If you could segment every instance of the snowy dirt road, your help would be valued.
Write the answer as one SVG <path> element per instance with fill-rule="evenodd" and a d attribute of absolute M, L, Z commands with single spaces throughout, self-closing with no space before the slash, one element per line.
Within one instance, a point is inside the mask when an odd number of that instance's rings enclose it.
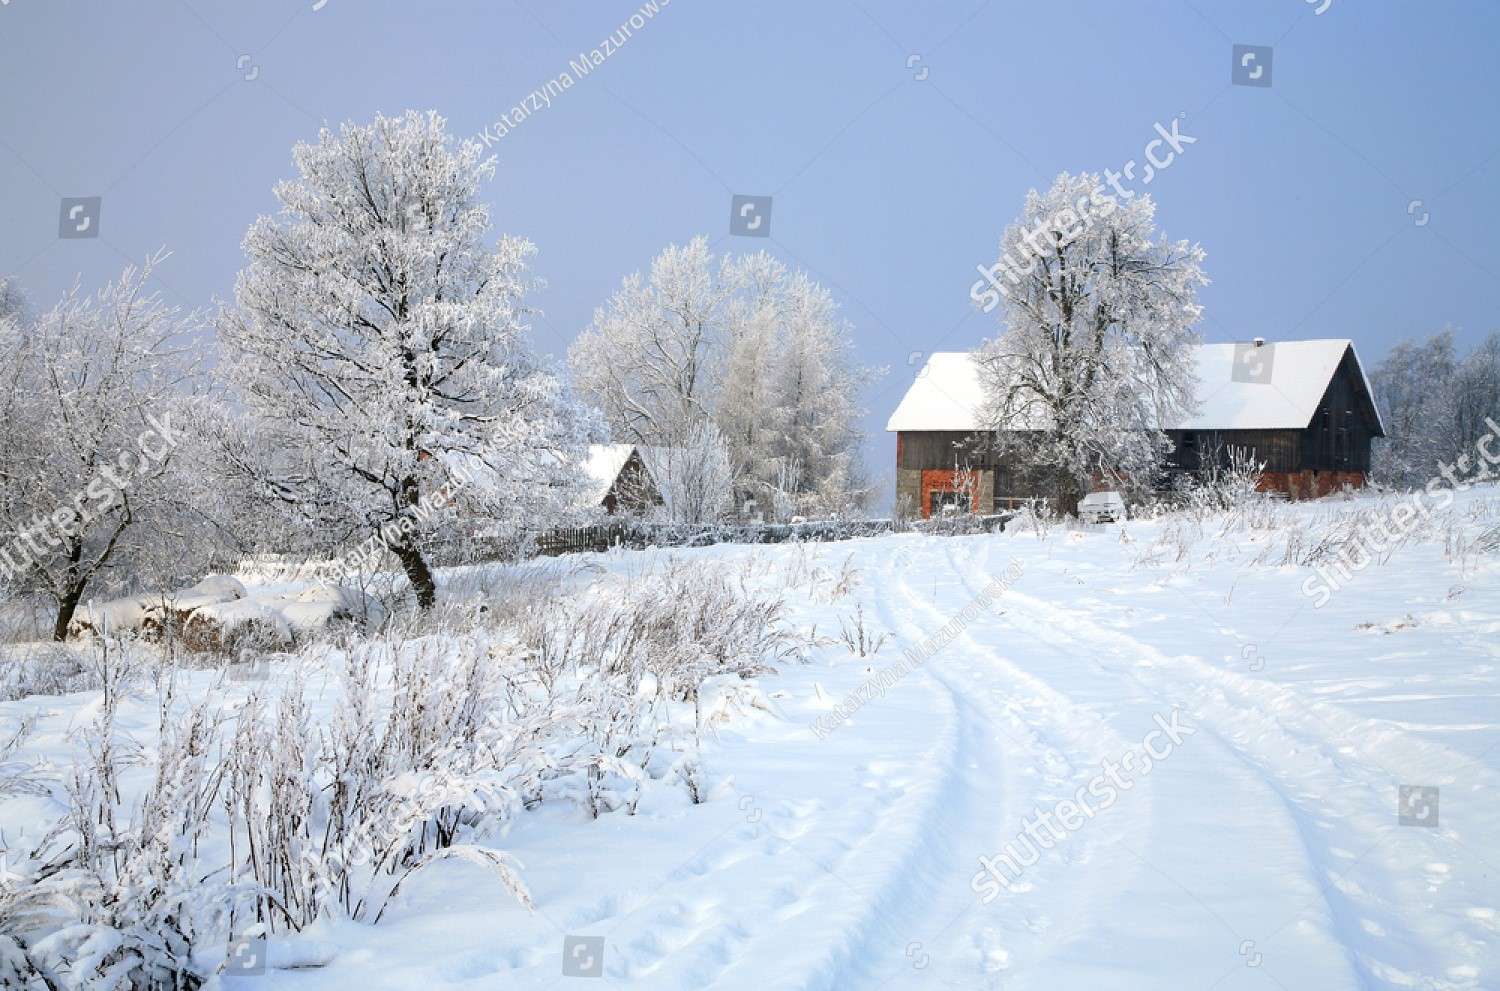
<path fill-rule="evenodd" d="M 345 949 L 328 971 L 273 973 L 270 987 L 540 987 L 582 984 L 597 970 L 605 987 L 753 989 L 1058 988 L 1484 988 L 1500 986 L 1500 780 L 1500 601 L 1492 563 L 1460 572 L 1435 548 L 1414 548 L 1403 566 L 1372 569 L 1320 610 L 1301 592 L 1302 570 L 1255 565 L 1221 548 L 1163 566 L 1149 552 L 1158 523 L 1049 536 L 891 537 L 813 549 L 811 567 L 853 567 L 861 578 L 849 595 L 792 602 L 796 619 L 827 633 L 862 607 L 867 625 L 892 637 L 873 658 L 831 644 L 762 683 L 775 709 L 724 728 L 711 756 L 715 793 L 706 805 L 662 804 L 588 824 L 548 811 L 511 836 L 539 905 L 533 917 L 495 899 L 481 874 L 458 865 L 433 871 L 377 931 L 349 925 L 326 934 Z M 792 548 L 701 550 L 755 581 Z M 1405 826 L 1397 814 L 1402 786 L 1438 790 L 1411 792 Z"/>

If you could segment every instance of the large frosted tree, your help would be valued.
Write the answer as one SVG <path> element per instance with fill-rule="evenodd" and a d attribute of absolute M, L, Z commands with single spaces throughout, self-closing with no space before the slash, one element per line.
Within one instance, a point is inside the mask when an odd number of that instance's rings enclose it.
<path fill-rule="evenodd" d="M 869 492 L 859 451 L 864 437 L 858 425 L 863 412 L 857 392 L 879 372 L 856 366 L 848 325 L 838 316 L 836 304 L 827 290 L 798 272 L 786 282 L 783 352 L 777 364 L 773 394 L 779 429 L 771 449 L 770 464 L 796 473 L 795 505 L 799 512 L 839 516 L 863 507 Z"/>
<path fill-rule="evenodd" d="M 648 277 L 632 273 L 604 306 L 596 310 L 593 321 L 569 350 L 569 360 L 578 391 L 602 411 L 617 441 L 659 446 L 681 443 L 711 412 L 716 369 L 728 331 L 729 301 L 741 285 L 741 276 L 728 257 L 716 265 L 705 238 L 699 237 L 684 246 L 671 245 L 653 260 Z"/>
<path fill-rule="evenodd" d="M 762 506 L 822 513 L 840 512 L 860 505 L 866 494 L 860 457 L 859 392 L 872 373 L 854 363 L 849 330 L 829 292 L 801 272 L 792 272 L 765 252 L 716 260 L 700 236 L 685 246 L 670 246 L 654 260 L 648 278 L 629 275 L 570 350 L 569 360 L 579 391 L 603 411 L 615 439 L 656 447 L 680 446 L 697 437 L 700 423 L 712 420 L 728 448 L 736 492 Z"/>
<path fill-rule="evenodd" d="M 495 172 L 476 141 L 454 142 L 437 114 L 410 112 L 364 125 L 347 124 L 293 150 L 299 176 L 275 186 L 281 213 L 255 221 L 242 243 L 249 260 L 220 326 L 232 383 L 257 419 L 257 446 L 275 453 L 259 459 L 245 447 L 232 463 L 312 539 L 335 551 L 376 533 L 401 564 L 421 606 L 430 606 L 437 592 L 425 549 L 460 510 L 469 521 L 541 519 L 574 501 L 589 422 L 553 372 L 530 353 L 525 300 L 532 244 L 506 235 L 489 245 L 490 216 L 477 191 Z"/>
<path fill-rule="evenodd" d="M 1022 215 L 1004 231 L 996 272 L 1005 275 L 1000 334 L 980 348 L 979 367 L 986 400 L 982 417 L 1011 465 L 1052 481 L 1060 506 L 1070 512 L 1096 476 L 1111 485 L 1130 486 L 1148 482 L 1171 448 L 1160 428 L 1191 407 L 1195 390 L 1191 348 L 1198 340 L 1193 328 L 1201 313 L 1195 291 L 1207 282 L 1202 266 L 1204 251 L 1194 243 L 1169 241 L 1155 231 L 1153 201 L 1142 194 L 1122 202 L 1106 192 L 1098 175 L 1062 173 L 1045 193 L 1029 192 Z"/>

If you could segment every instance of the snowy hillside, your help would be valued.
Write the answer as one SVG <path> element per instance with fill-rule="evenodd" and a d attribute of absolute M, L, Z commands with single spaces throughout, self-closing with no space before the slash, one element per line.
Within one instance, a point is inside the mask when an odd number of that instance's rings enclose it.
<path fill-rule="evenodd" d="M 606 800 L 597 820 L 579 791 L 527 803 L 480 846 L 508 853 L 535 909 L 529 912 L 482 861 L 444 859 L 408 876 L 378 921 L 318 921 L 299 934 L 273 933 L 265 972 L 215 978 L 234 991 L 591 986 L 664 989 L 1087 988 L 1492 988 L 1500 985 L 1500 747 L 1500 498 L 1471 491 L 1387 556 L 1321 592 L 1330 548 L 1361 513 L 1390 507 L 1374 497 L 1262 506 L 1236 514 L 961 537 L 901 535 L 843 543 L 614 553 L 522 568 L 558 575 L 565 594 L 606 599 L 666 569 L 703 567 L 742 591 L 777 598 L 798 648 L 745 690 L 722 678 L 705 691 L 700 805 L 679 764 L 648 762 L 633 808 Z M 15 885 L 19 858 L 66 812 L 71 766 L 105 700 L 98 691 L 0 702 L 0 742 L 23 720 L 36 720 L 28 738 L 0 762 L 0 787 L 28 766 L 32 786 L 0 798 L 0 834 Z M 272 707 L 286 686 L 304 681 L 310 725 L 324 728 L 340 688 L 337 649 L 319 647 L 272 664 L 268 682 L 186 671 L 175 706 L 210 694 L 230 720 L 254 693 Z M 116 745 L 130 753 L 122 787 L 144 789 L 157 751 L 158 690 L 142 678 L 119 704 Z M 467 570 L 444 575 L 449 585 L 495 580 Z M 463 636 L 436 636 L 461 663 Z M 663 750 L 685 748 L 684 736 L 666 736 Z"/>

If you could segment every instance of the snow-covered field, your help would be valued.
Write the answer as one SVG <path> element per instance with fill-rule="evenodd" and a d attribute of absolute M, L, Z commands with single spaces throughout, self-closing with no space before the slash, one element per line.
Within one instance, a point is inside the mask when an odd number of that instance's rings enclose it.
<path fill-rule="evenodd" d="M 739 706 L 704 748 L 708 800 L 696 805 L 676 780 L 649 780 L 634 815 L 621 808 L 593 820 L 579 804 L 550 801 L 520 815 L 499 846 L 515 857 L 536 909 L 528 913 L 481 864 L 441 861 L 410 877 L 379 924 L 325 921 L 296 937 L 275 936 L 264 975 L 221 978 L 234 991 L 591 986 L 663 989 L 1088 989 L 1500 988 L 1500 558 L 1493 546 L 1500 508 L 1493 489 L 1463 494 L 1441 521 L 1350 578 L 1325 603 L 1303 590 L 1315 570 L 1293 562 L 1350 511 L 1377 505 L 1372 497 L 1270 508 L 1274 526 L 1177 517 L 1105 527 L 958 537 L 903 535 L 833 544 L 615 553 L 587 557 L 568 582 L 638 575 L 670 559 L 713 563 L 744 588 L 782 595 L 806 657 L 758 680 L 766 707 Z M 0 703 L 0 734 L 30 713 L 37 727 L 14 761 L 39 761 L 60 780 L 101 700 L 98 692 Z M 0 799 L 0 843 L 20 848 L 65 811 L 58 792 Z M 157 695 L 146 685 L 122 705 L 119 726 L 151 751 Z M 840 635 L 862 624 L 882 645 L 863 658 Z M 231 708 L 250 686 L 233 680 L 220 690 Z M 189 692 L 215 680 L 194 672 Z M 273 684 L 293 673 L 273 664 Z"/>

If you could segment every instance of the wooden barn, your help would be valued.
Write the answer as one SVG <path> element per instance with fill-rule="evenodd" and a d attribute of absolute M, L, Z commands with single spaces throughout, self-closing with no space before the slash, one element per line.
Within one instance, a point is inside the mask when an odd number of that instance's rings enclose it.
<path fill-rule="evenodd" d="M 610 515 L 623 514 L 636 515 L 651 507 L 661 505 L 663 500 L 658 487 L 638 448 L 630 444 L 598 444 L 590 446 L 587 459 L 583 465 L 584 473 L 592 484 L 587 495 L 588 505 L 602 508 Z"/>
<path fill-rule="evenodd" d="M 1322 496 L 1344 486 L 1363 487 L 1370 465 L 1371 440 L 1386 435 L 1373 395 L 1351 341 L 1339 339 L 1267 343 L 1259 340 L 1245 344 L 1206 344 L 1197 346 L 1198 410 L 1163 430 L 1175 442 L 1168 468 L 1173 471 L 1197 470 L 1208 458 L 1225 459 L 1230 447 L 1244 448 L 1267 465 L 1260 486 L 1295 499 Z M 984 397 L 976 367 L 969 352 L 944 352 L 931 355 L 889 420 L 887 430 L 896 434 L 896 502 L 928 517 L 949 504 L 981 513 L 997 512 L 1014 501 L 1043 495 L 1043 487 L 992 456 L 978 420 Z"/>

